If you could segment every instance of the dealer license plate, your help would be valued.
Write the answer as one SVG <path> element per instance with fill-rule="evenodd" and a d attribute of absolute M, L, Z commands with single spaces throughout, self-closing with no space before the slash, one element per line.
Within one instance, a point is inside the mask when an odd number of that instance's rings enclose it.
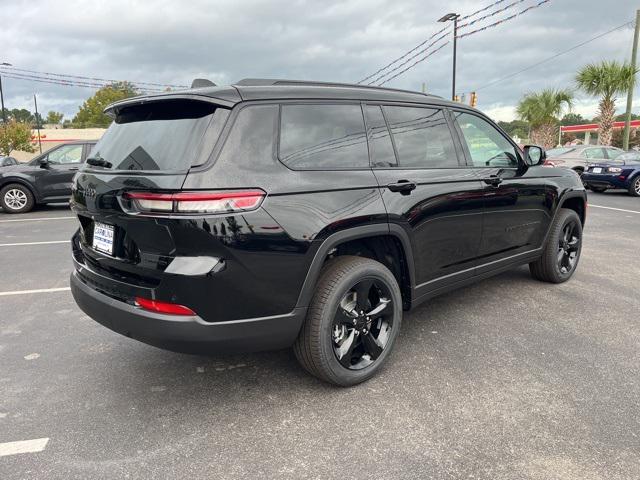
<path fill-rule="evenodd" d="M 93 248 L 98 251 L 111 255 L 113 255 L 114 226 L 98 222 L 94 222 L 93 241 Z"/>

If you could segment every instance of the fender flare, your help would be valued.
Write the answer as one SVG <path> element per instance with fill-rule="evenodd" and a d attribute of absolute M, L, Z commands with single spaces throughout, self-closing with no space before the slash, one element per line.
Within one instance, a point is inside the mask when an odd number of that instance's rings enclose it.
<path fill-rule="evenodd" d="M 401 226 L 394 224 L 381 223 L 370 225 L 360 226 L 351 228 L 337 232 L 329 236 L 321 243 L 316 252 L 309 268 L 296 303 L 296 307 L 308 307 L 314 293 L 316 284 L 326 257 L 333 248 L 342 243 L 353 240 L 384 235 L 385 236 L 391 236 L 399 240 L 405 253 L 410 281 L 410 286 L 412 291 L 415 284 L 415 268 L 411 243 L 408 234 Z"/>
<path fill-rule="evenodd" d="M 567 200 L 574 198 L 581 198 L 584 203 L 584 212 L 583 227 L 586 222 L 587 204 L 587 195 L 585 190 L 577 190 L 571 189 L 564 192 L 558 199 L 558 204 L 553 216 L 554 221 L 558 213 L 559 209 L 563 207 Z"/>
<path fill-rule="evenodd" d="M 6 177 L 1 179 L 0 184 L 0 190 L 6 186 L 10 184 L 20 184 L 28 188 L 34 197 L 35 203 L 39 203 L 41 199 L 37 191 L 31 183 L 27 180 L 21 177 Z"/>

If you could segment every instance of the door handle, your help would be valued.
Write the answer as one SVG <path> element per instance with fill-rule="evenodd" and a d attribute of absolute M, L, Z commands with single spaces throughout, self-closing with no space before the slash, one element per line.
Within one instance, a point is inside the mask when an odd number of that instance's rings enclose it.
<path fill-rule="evenodd" d="M 498 186 L 503 181 L 502 178 L 496 175 L 491 175 L 491 176 L 481 179 L 487 184 L 493 186 Z"/>
<path fill-rule="evenodd" d="M 417 187 L 416 183 L 412 182 L 408 180 L 398 180 L 397 183 L 392 183 L 387 185 L 388 189 L 393 192 L 399 192 L 403 195 L 408 195 Z"/>
<path fill-rule="evenodd" d="M 79 170 L 79 167 L 72 167 L 67 170 L 71 171 L 75 171 Z"/>

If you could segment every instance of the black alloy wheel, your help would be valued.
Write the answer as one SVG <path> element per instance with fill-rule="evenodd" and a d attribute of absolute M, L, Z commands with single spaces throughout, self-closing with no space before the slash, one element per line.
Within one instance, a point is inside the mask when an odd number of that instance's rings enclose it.
<path fill-rule="evenodd" d="M 397 279 L 385 265 L 373 259 L 347 255 L 328 260 L 322 271 L 307 312 L 307 316 L 294 346 L 294 352 L 299 362 L 308 372 L 325 381 L 340 386 L 351 386 L 368 380 L 381 369 L 392 351 L 400 329 L 402 320 L 402 296 Z"/>
<path fill-rule="evenodd" d="M 559 241 L 557 257 L 559 271 L 563 274 L 567 274 L 573 271 L 577 263 L 580 248 L 581 238 L 581 231 L 575 219 L 573 219 L 564 225 Z"/>
<path fill-rule="evenodd" d="M 357 370 L 367 367 L 378 359 L 388 344 L 393 326 L 393 302 L 389 289 L 382 281 L 375 279 L 364 279 L 352 287 L 342 298 L 335 314 L 332 329 L 333 350 L 340 364 L 349 369 Z"/>
<path fill-rule="evenodd" d="M 582 245 L 582 222 L 575 210 L 560 208 L 551 226 L 546 243 L 540 257 L 529 265 L 532 276 L 539 280 L 552 283 L 561 283 L 566 281 L 572 276 L 576 269 L 579 261 Z"/>

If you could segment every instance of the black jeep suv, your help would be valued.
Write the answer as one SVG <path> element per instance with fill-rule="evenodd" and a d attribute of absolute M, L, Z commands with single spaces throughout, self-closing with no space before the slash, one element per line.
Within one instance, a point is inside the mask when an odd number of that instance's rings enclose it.
<path fill-rule="evenodd" d="M 92 318 L 116 332 L 159 347 L 177 351 L 206 353 L 293 347 L 299 362 L 312 374 L 338 385 L 352 385 L 370 378 L 383 365 L 399 334 L 403 313 L 433 296 L 526 263 L 536 279 L 557 283 L 568 280 L 577 268 L 586 209 L 586 193 L 574 171 L 540 167 L 545 155 L 540 147 L 526 146 L 523 151 L 486 116 L 466 106 L 421 93 L 350 85 L 253 79 L 227 87 L 207 87 L 125 100 L 106 108 L 115 120 L 91 153 L 93 161 L 76 175 L 71 203 L 81 225 L 72 242 L 75 269 L 70 280 L 76 303 Z"/>
<path fill-rule="evenodd" d="M 0 205 L 5 213 L 24 213 L 29 211 L 37 204 L 68 201 L 71 193 L 72 178 L 86 159 L 88 154 L 97 141 L 94 140 L 68 142 L 57 146 L 39 155 L 28 163 L 11 165 L 0 170 Z"/>

